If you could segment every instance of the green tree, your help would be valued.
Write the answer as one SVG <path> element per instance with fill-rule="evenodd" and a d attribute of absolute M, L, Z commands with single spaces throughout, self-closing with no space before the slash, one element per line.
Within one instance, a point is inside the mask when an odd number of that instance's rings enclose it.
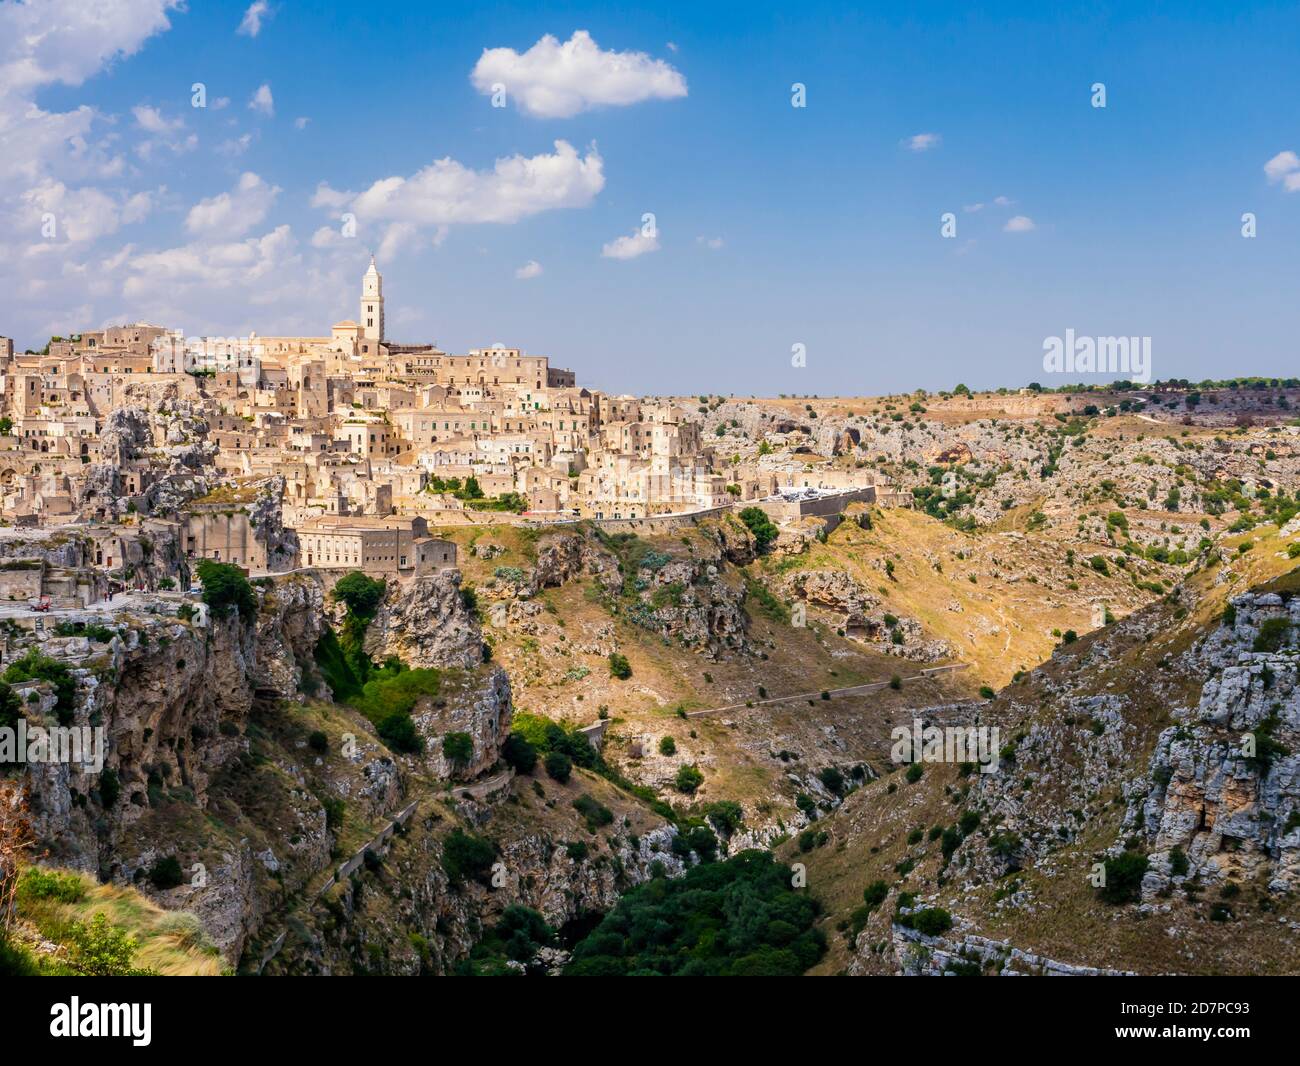
<path fill-rule="evenodd" d="M 568 755 L 560 751 L 550 751 L 545 757 L 544 766 L 548 776 L 562 784 L 568 781 L 571 775 L 572 767 L 572 761 Z"/>
<path fill-rule="evenodd" d="M 257 602 L 251 586 L 241 569 L 236 565 L 204 559 L 197 564 L 196 573 L 203 587 L 202 599 L 217 616 L 228 616 L 232 611 L 236 611 L 245 622 L 256 615 Z"/>
<path fill-rule="evenodd" d="M 367 621 L 373 618 L 386 587 L 384 579 L 371 579 L 361 571 L 352 571 L 338 581 L 331 593 L 332 598 L 343 603 L 352 614 Z"/>
<path fill-rule="evenodd" d="M 501 749 L 501 754 L 504 761 L 518 773 L 523 774 L 530 774 L 536 766 L 538 759 L 537 748 L 520 734 L 512 732 L 505 740 Z"/>
<path fill-rule="evenodd" d="M 758 550 L 763 551 L 778 537 L 779 531 L 765 511 L 758 507 L 748 507 L 740 511 L 739 517 L 749 529 L 755 538 Z"/>

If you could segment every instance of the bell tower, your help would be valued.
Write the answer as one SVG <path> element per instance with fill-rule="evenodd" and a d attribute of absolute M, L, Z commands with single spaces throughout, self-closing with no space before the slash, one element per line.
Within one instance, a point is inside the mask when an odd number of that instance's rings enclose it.
<path fill-rule="evenodd" d="M 362 327 L 363 338 L 381 342 L 385 339 L 384 300 L 382 292 L 382 277 L 378 271 L 372 254 L 369 267 L 363 278 L 359 321 Z"/>

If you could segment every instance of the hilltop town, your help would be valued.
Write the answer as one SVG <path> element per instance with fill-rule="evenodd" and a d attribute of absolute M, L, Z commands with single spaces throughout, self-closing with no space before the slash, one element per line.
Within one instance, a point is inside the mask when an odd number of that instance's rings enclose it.
<path fill-rule="evenodd" d="M 325 337 L 186 338 L 180 331 L 141 323 L 53 338 L 44 351 L 20 353 L 0 337 L 0 490 L 6 524 L 18 529 L 72 527 L 90 531 L 95 563 L 133 585 L 151 588 L 148 568 L 131 568 L 141 537 L 169 542 L 184 559 L 210 558 L 260 573 L 310 567 L 410 575 L 455 562 L 453 549 L 428 534 L 428 527 L 495 521 L 621 520 L 709 512 L 741 503 L 794 494 L 873 498 L 877 472 L 850 466 L 817 466 L 754 444 L 739 452 L 721 430 L 706 438 L 704 419 L 681 400 L 609 395 L 578 385 L 573 372 L 500 344 L 453 356 L 429 344 L 399 344 L 386 337 L 383 281 L 373 259 L 360 284 L 359 319 L 337 322 Z M 787 420 L 770 425 L 776 433 L 796 428 Z"/>

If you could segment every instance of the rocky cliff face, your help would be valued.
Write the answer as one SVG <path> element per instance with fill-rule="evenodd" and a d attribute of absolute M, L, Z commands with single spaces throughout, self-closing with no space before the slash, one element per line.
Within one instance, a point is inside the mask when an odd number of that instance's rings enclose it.
<path fill-rule="evenodd" d="M 1229 620 L 1188 653 L 1188 666 L 1207 676 L 1197 705 L 1173 710 L 1177 724 L 1162 732 L 1150 764 L 1150 791 L 1132 799 L 1127 822 L 1151 843 L 1151 868 L 1143 882 L 1143 899 L 1151 900 L 1194 879 L 1213 886 L 1264 880 L 1272 892 L 1292 892 L 1300 883 L 1300 690 L 1297 686 L 1300 597 L 1250 593 L 1233 599 Z M 1174 863 L 1175 848 L 1183 857 Z"/>
<path fill-rule="evenodd" d="M 377 662 L 395 654 L 411 667 L 472 667 L 483 661 L 482 633 L 477 618 L 467 606 L 461 593 L 459 571 L 448 570 L 417 577 L 401 584 L 390 583 L 374 619 L 368 627 L 365 642 L 366 651 Z"/>

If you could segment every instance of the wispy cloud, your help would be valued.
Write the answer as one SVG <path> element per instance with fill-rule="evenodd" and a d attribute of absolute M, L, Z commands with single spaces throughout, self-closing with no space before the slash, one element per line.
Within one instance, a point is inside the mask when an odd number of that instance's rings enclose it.
<path fill-rule="evenodd" d="M 253 94 L 248 105 L 251 110 L 270 116 L 274 115 L 274 100 L 269 84 L 263 83 Z"/>
<path fill-rule="evenodd" d="M 272 13 L 269 4 L 264 0 L 256 0 L 246 10 L 235 33 L 255 38 L 259 34 L 264 20 L 269 18 Z"/>
<path fill-rule="evenodd" d="M 1013 233 L 1023 233 L 1032 231 L 1036 229 L 1036 225 L 1032 219 L 1027 216 L 1021 215 L 1017 215 L 1009 219 L 1003 227 L 1004 232 Z"/>
<path fill-rule="evenodd" d="M 1300 157 L 1294 151 L 1287 150 L 1280 152 L 1265 163 L 1264 170 L 1269 183 L 1275 184 L 1280 182 L 1288 192 L 1300 191 Z"/>
<path fill-rule="evenodd" d="M 529 280 L 540 276 L 543 272 L 542 266 L 535 260 L 530 260 L 525 264 L 515 270 L 515 278 L 522 280 Z"/>
<path fill-rule="evenodd" d="M 601 253 L 602 257 L 623 260 L 629 260 L 660 249 L 656 231 L 654 236 L 647 236 L 640 228 L 630 235 L 619 237 L 603 245 Z"/>
<path fill-rule="evenodd" d="M 940 134 L 929 132 L 916 134 L 904 140 L 903 144 L 912 152 L 924 152 L 936 148 L 941 144 L 942 138 Z"/>

